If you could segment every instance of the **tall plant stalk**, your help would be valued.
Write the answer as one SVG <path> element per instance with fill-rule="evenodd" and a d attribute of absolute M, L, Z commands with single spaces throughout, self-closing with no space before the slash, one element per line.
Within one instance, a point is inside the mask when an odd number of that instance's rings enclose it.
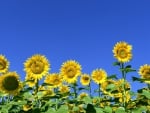
<path fill-rule="evenodd" d="M 122 85 L 123 89 L 122 96 L 123 94 L 122 98 L 123 102 L 123 107 L 126 108 L 126 87 L 125 89 L 126 81 L 126 74 L 125 70 L 124 63 L 121 63 L 121 69 L 123 81 L 123 87 Z"/>

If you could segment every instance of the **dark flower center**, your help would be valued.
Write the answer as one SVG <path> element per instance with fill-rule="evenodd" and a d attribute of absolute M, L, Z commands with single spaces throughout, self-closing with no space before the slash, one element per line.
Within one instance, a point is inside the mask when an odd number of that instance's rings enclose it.
<path fill-rule="evenodd" d="M 6 77 L 3 82 L 3 86 L 6 90 L 11 91 L 15 90 L 19 87 L 19 83 L 16 77 L 12 76 L 8 76 L 10 77 Z"/>
<path fill-rule="evenodd" d="M 44 64 L 40 61 L 35 61 L 35 62 L 31 64 L 31 71 L 35 74 L 41 74 L 43 72 L 44 68 Z"/>

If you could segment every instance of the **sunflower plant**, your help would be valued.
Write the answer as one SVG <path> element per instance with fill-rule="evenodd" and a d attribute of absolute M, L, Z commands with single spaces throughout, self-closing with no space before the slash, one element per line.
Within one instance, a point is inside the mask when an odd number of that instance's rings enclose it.
<path fill-rule="evenodd" d="M 87 73 L 82 71 L 82 67 L 80 63 L 74 60 L 68 60 L 62 63 L 59 72 L 51 73 L 50 68 L 51 65 L 49 61 L 45 56 L 40 54 L 36 54 L 30 57 L 24 62 L 24 66 L 25 76 L 23 81 L 21 81 L 20 76 L 16 71 L 9 71 L 10 63 L 4 55 L 0 55 L 0 113 L 149 113 L 150 111 L 150 64 L 144 64 L 139 67 L 138 71 L 133 68 L 129 63 L 133 59 L 132 50 L 132 45 L 124 41 L 120 41 L 115 44 L 112 51 L 113 55 L 116 60 L 113 64 L 114 68 L 118 68 L 120 75 L 110 74 L 104 69 L 100 68 L 94 69 L 91 73 Z M 147 86 L 139 89 L 135 92 L 131 90 L 132 86 L 126 77 L 129 73 L 137 73 L 140 77 L 132 76 L 132 82 L 136 81 L 140 84 L 147 84 Z M 94 84 L 98 86 L 97 87 L 93 87 Z"/>

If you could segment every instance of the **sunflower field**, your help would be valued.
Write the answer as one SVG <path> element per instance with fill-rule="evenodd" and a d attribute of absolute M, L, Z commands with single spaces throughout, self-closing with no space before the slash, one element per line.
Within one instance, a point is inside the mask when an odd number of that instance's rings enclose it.
<path fill-rule="evenodd" d="M 40 54 L 36 54 L 28 58 L 24 63 L 24 70 L 26 75 L 23 82 L 22 80 L 21 82 L 19 74 L 15 71 L 9 71 L 10 64 L 8 60 L 4 55 L 0 55 L 0 113 L 150 113 L 150 65 L 146 64 L 142 65 L 137 71 L 128 63 L 132 60 L 132 46 L 126 42 L 122 41 L 115 44 L 113 48 L 113 55 L 116 60 L 113 64 L 115 69 L 116 67 L 120 73 L 121 77 L 120 79 L 117 75 L 108 75 L 106 71 L 102 68 L 98 68 L 89 73 L 82 72 L 82 66 L 77 61 L 73 60 L 68 60 L 62 63 L 61 67 L 59 72 L 54 73 L 50 73 L 51 65 L 49 61 L 45 56 Z M 137 81 L 141 84 L 144 83 L 148 85 L 140 89 L 135 92 L 131 90 L 131 85 L 126 78 L 127 74 L 132 72 L 133 73 L 138 73 L 139 77 L 132 76 L 132 82 Z M 92 88 L 93 83 L 99 87 L 97 88 Z"/>

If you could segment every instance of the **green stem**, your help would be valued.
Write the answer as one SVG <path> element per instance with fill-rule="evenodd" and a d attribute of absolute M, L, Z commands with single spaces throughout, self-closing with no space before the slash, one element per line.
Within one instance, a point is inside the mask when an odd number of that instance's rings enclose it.
<path fill-rule="evenodd" d="M 147 84 L 149 91 L 150 89 L 150 84 Z"/>
<path fill-rule="evenodd" d="M 39 86 L 39 80 L 37 80 L 37 82 L 35 86 L 35 96 L 38 92 Z"/>
<path fill-rule="evenodd" d="M 89 82 L 89 90 L 90 96 L 92 99 L 91 90 L 91 84 Z"/>
<path fill-rule="evenodd" d="M 58 106 L 58 99 L 56 98 L 55 102 L 56 100 L 56 105 L 55 108 L 57 112 Z"/>
<path fill-rule="evenodd" d="M 56 98 L 55 100 L 56 104 L 55 109 L 57 112 L 58 108 L 58 99 Z M 57 94 L 58 90 L 57 88 L 54 88 L 54 93 Z"/>
<path fill-rule="evenodd" d="M 76 83 L 74 83 L 73 86 L 74 94 L 74 98 L 77 98 L 77 94 Z"/>
<path fill-rule="evenodd" d="M 126 74 L 124 68 L 125 70 L 124 65 L 124 63 L 121 63 L 122 74 L 123 82 L 123 89 L 122 96 L 123 94 L 122 98 L 123 102 L 123 107 L 126 108 L 126 87 L 125 89 L 126 81 Z"/>
<path fill-rule="evenodd" d="M 100 83 L 99 85 L 99 92 L 98 90 L 99 94 L 99 97 L 101 97 L 100 91 L 101 93 L 100 88 Z"/>

